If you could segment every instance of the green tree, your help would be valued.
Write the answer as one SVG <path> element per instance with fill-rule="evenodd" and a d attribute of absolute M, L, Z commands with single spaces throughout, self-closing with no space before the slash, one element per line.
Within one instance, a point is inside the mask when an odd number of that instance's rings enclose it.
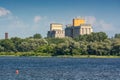
<path fill-rule="evenodd" d="M 87 55 L 88 54 L 87 50 L 88 42 L 84 41 L 80 41 L 79 44 L 80 44 L 80 48 L 79 48 L 81 52 L 81 55 Z"/>
<path fill-rule="evenodd" d="M 120 39 L 114 39 L 112 44 L 112 48 L 111 53 L 113 55 L 120 55 Z"/>
<path fill-rule="evenodd" d="M 94 32 L 90 34 L 80 35 L 76 38 L 74 39 L 77 41 L 85 41 L 92 42 L 99 41 L 103 41 L 109 37 L 105 34 L 107 33 L 101 32 L 95 32 L 97 33 Z"/>
<path fill-rule="evenodd" d="M 89 43 L 88 47 L 87 45 L 87 50 L 90 55 L 110 55 L 111 45 L 111 41 L 110 40 L 106 40 L 103 42 L 93 42 Z"/>
<path fill-rule="evenodd" d="M 23 39 L 17 37 L 13 37 L 12 36 L 11 41 L 14 43 L 16 52 L 19 51 L 19 46 L 23 40 Z"/>
<path fill-rule="evenodd" d="M 46 40 L 48 43 L 49 44 L 57 44 L 62 43 L 66 40 L 63 38 L 46 38 Z"/>
<path fill-rule="evenodd" d="M 22 43 L 18 45 L 20 46 L 18 46 L 19 48 L 17 49 L 21 52 L 26 52 L 31 51 L 31 48 L 29 43 L 25 41 L 22 41 L 24 42 L 20 42 Z"/>
<path fill-rule="evenodd" d="M 114 38 L 120 38 L 120 34 L 115 34 Z"/>
<path fill-rule="evenodd" d="M 3 48 L 0 44 L 0 52 L 4 52 L 4 46 Z"/>
<path fill-rule="evenodd" d="M 55 52 L 55 50 L 54 50 L 56 46 L 55 44 L 51 44 L 49 45 L 45 44 L 45 45 L 40 46 L 34 51 L 37 52 L 45 53 L 53 55 Z"/>
<path fill-rule="evenodd" d="M 6 52 L 10 52 L 15 51 L 15 46 L 13 42 L 11 41 L 13 40 L 7 39 L 3 40 L 0 42 L 1 47 L 4 47 L 4 51 Z"/>
<path fill-rule="evenodd" d="M 33 38 L 38 39 L 42 38 L 41 34 L 36 33 L 36 34 L 33 35 Z"/>
<path fill-rule="evenodd" d="M 30 39 L 25 39 L 21 42 L 22 43 L 18 45 L 19 51 L 25 52 L 30 51 L 34 51 L 35 50 L 40 46 L 47 44 L 47 41 L 44 39 L 38 39 L 28 38 Z"/>

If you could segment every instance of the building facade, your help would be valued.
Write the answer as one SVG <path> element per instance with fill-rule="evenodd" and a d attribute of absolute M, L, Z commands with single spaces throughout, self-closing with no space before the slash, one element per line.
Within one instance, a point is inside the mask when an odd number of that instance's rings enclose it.
<path fill-rule="evenodd" d="M 85 19 L 81 18 L 74 18 L 73 21 L 73 25 L 74 27 L 79 26 L 82 24 L 85 24 Z"/>
<path fill-rule="evenodd" d="M 91 34 L 93 31 L 92 26 L 90 24 L 86 24 L 85 19 L 81 18 L 75 18 L 74 17 L 73 22 L 74 23 L 66 25 L 65 32 L 63 29 L 63 25 L 58 23 L 54 23 L 50 24 L 50 31 L 48 31 L 47 36 L 47 37 L 54 38 L 64 38 L 66 36 L 74 38 L 80 35 L 89 34 Z"/>
<path fill-rule="evenodd" d="M 67 24 L 69 25 L 66 25 L 65 32 L 65 36 L 72 37 L 73 37 L 73 26 L 71 24 Z"/>
<path fill-rule="evenodd" d="M 62 30 L 63 25 L 59 23 L 51 23 L 50 26 L 50 31 L 57 30 Z"/>
<path fill-rule="evenodd" d="M 55 30 L 51 31 L 48 31 L 48 37 L 51 38 L 64 38 L 65 36 L 65 32 L 62 30 Z"/>
<path fill-rule="evenodd" d="M 72 37 L 74 38 L 80 35 L 89 34 L 93 32 L 92 26 L 90 24 L 86 24 L 84 19 L 78 18 L 74 18 L 73 21 L 73 25 L 71 26 L 66 26 L 65 31 L 65 36 Z"/>
<path fill-rule="evenodd" d="M 63 25 L 58 23 L 54 23 L 50 24 L 50 31 L 48 31 L 47 36 L 49 38 L 64 38 L 65 36 L 65 31 L 62 29 Z"/>
<path fill-rule="evenodd" d="M 73 32 L 73 38 L 77 37 L 77 36 L 86 34 L 90 34 L 94 31 L 93 30 L 90 24 L 81 24 L 80 26 L 74 27 L 72 34 Z"/>

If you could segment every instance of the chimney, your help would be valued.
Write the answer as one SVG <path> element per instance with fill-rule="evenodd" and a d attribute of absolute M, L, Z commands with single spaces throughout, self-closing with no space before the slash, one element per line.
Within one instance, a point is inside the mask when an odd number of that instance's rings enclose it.
<path fill-rule="evenodd" d="M 5 39 L 8 39 L 8 33 L 6 31 L 5 35 Z"/>

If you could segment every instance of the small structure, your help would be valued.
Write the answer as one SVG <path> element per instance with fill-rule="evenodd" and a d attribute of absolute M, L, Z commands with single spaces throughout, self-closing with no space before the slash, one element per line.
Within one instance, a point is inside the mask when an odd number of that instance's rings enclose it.
<path fill-rule="evenodd" d="M 5 39 L 8 39 L 8 33 L 6 31 L 5 35 Z"/>

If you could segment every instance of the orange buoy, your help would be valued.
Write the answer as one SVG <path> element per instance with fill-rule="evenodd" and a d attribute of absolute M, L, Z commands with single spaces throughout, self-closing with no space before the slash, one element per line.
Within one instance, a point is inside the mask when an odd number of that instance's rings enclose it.
<path fill-rule="evenodd" d="M 16 74 L 19 74 L 19 70 L 16 70 Z"/>

